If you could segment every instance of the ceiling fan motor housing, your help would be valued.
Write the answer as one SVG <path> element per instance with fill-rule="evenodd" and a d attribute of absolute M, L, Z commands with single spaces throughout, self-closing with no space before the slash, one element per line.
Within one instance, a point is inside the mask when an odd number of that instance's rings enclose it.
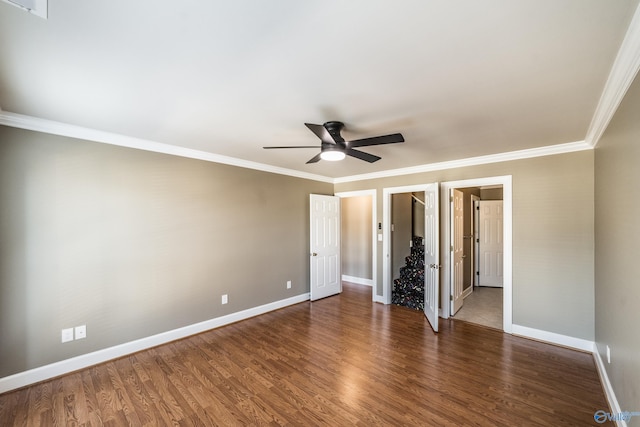
<path fill-rule="evenodd" d="M 323 126 L 331 136 L 336 143 L 344 143 L 345 141 L 341 135 L 341 131 L 344 127 L 344 123 L 337 121 L 331 121 L 324 123 Z"/>

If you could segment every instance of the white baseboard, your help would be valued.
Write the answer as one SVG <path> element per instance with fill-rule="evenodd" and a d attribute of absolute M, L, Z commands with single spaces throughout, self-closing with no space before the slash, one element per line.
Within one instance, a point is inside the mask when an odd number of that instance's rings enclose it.
<path fill-rule="evenodd" d="M 603 361 L 598 350 L 597 346 L 594 342 L 593 349 L 593 353 L 597 369 L 605 394 L 608 403 L 612 414 L 620 414 L 622 411 L 610 381 Z M 627 427 L 626 421 L 622 420 L 615 420 L 617 427 Z M 601 408 L 604 410 L 607 408 Z"/>
<path fill-rule="evenodd" d="M 341 275 L 342 281 L 369 286 L 373 286 L 373 281 L 372 279 L 368 279 L 351 276 L 345 275 Z"/>
<path fill-rule="evenodd" d="M 546 331 L 539 330 L 514 324 L 512 332 L 515 335 L 572 348 L 592 353 L 595 360 L 596 366 L 607 401 L 612 412 L 608 413 L 607 408 L 598 408 L 598 410 L 606 411 L 609 415 L 618 416 L 623 414 L 607 374 L 606 369 L 595 342 L 578 338 L 563 335 Z M 617 427 L 628 427 L 627 422 L 621 419 L 614 419 Z"/>
<path fill-rule="evenodd" d="M 0 393 L 2 393 L 56 377 L 143 350 L 183 338 L 253 317 L 272 311 L 309 300 L 309 292 L 300 295 L 219 317 L 133 341 L 82 355 L 5 377 L 0 378 Z"/>
<path fill-rule="evenodd" d="M 385 304 L 385 301 L 383 296 L 376 295 L 374 292 L 373 298 L 373 302 L 384 304 Z"/>
<path fill-rule="evenodd" d="M 467 289 L 463 290 L 462 295 L 463 299 L 467 297 L 472 294 L 473 290 L 473 284 L 471 287 L 470 285 Z"/>
<path fill-rule="evenodd" d="M 512 327 L 512 334 L 541 341 L 572 348 L 592 353 L 594 346 L 594 342 L 587 340 L 550 332 L 513 324 Z"/>

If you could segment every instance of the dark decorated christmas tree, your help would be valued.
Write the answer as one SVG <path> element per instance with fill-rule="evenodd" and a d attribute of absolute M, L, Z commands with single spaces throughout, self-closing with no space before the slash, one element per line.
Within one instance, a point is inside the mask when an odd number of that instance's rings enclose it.
<path fill-rule="evenodd" d="M 393 284 L 392 299 L 393 304 L 404 306 L 417 310 L 424 310 L 424 242 L 422 237 L 413 236 L 412 241 L 411 254 L 405 258 L 405 266 L 400 268 L 400 277 L 394 280 Z"/>

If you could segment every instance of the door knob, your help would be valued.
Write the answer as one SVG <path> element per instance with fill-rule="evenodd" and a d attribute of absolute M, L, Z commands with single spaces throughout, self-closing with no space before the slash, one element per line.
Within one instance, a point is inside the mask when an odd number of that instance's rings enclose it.
<path fill-rule="evenodd" d="M 316 255 L 317 257 L 317 253 L 313 252 L 315 253 L 310 254 L 315 257 Z"/>

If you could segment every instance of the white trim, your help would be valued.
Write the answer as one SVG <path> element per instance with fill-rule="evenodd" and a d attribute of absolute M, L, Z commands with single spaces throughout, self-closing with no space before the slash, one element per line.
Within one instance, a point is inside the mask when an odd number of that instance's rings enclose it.
<path fill-rule="evenodd" d="M 594 342 L 587 340 L 564 335 L 542 330 L 532 328 L 514 324 L 512 327 L 512 334 L 514 335 L 546 342 L 549 343 L 571 348 L 584 351 L 591 353 L 593 352 Z"/>
<path fill-rule="evenodd" d="M 593 149 L 593 147 L 584 141 L 574 142 L 509 152 L 442 162 L 421 165 L 410 167 L 357 175 L 335 178 L 333 183 L 342 183 L 381 178 L 444 170 L 492 163 L 510 161 L 552 155 L 568 153 Z"/>
<path fill-rule="evenodd" d="M 82 355 L 5 377 L 0 378 L 0 393 L 2 393 L 43 381 L 97 364 L 102 363 L 143 350 L 233 323 L 309 300 L 309 292 L 300 295 L 222 316 L 126 343 Z"/>
<path fill-rule="evenodd" d="M 444 243 L 443 247 L 448 248 L 451 244 L 450 231 L 450 216 L 448 212 L 450 208 L 449 193 L 451 188 L 478 187 L 493 185 L 502 185 L 503 191 L 503 242 L 504 246 L 503 261 L 503 273 L 504 277 L 503 290 L 503 331 L 511 334 L 513 313 L 512 300 L 513 271 L 512 224 L 513 209 L 512 202 L 513 198 L 512 181 L 512 175 L 501 176 L 442 182 L 441 211 L 445 221 L 441 225 L 441 238 Z M 451 292 L 449 257 L 441 257 L 443 264 L 441 282 L 443 287 L 442 291 L 441 304 L 444 318 L 449 318 L 450 314 L 449 296 Z"/>
<path fill-rule="evenodd" d="M 329 183 L 333 183 L 333 179 L 329 177 L 293 170 L 211 153 L 133 137 L 63 123 L 0 110 L 0 125 L 2 125 L 56 135 L 63 136 L 96 142 L 148 151 L 201 160 L 267 172 Z"/>
<path fill-rule="evenodd" d="M 423 192 L 427 190 L 428 184 L 420 184 L 416 185 L 404 186 L 399 187 L 383 188 L 383 218 L 382 222 L 383 234 L 383 289 L 382 302 L 385 304 L 391 304 L 391 288 L 392 284 L 391 271 L 391 229 L 390 225 L 391 221 L 391 195 L 394 194 L 416 192 Z"/>
<path fill-rule="evenodd" d="M 591 147 L 595 147 L 608 126 L 616 111 L 638 72 L 640 68 L 640 4 L 635 12 L 616 57 L 590 124 L 585 140 Z"/>
<path fill-rule="evenodd" d="M 31 9 L 26 6 L 22 5 L 18 0 L 0 0 L 9 4 L 19 8 L 34 15 L 44 19 L 48 19 L 48 0 L 34 0 L 34 7 L 35 8 Z"/>
<path fill-rule="evenodd" d="M 377 234 L 377 190 L 373 189 L 363 190 L 335 193 L 335 195 L 341 198 L 367 196 L 371 197 L 372 236 L 372 278 L 370 281 L 372 288 L 372 301 L 377 303 L 377 295 L 376 295 L 378 279 L 377 262 L 378 245 Z M 366 281 L 370 279 L 362 279 Z"/>
<path fill-rule="evenodd" d="M 593 149 L 593 146 L 584 141 L 580 141 L 568 143 L 489 155 L 389 170 L 372 173 L 335 178 L 284 168 L 172 145 L 68 124 L 60 122 L 4 111 L 0 107 L 0 125 L 80 139 L 90 141 L 195 159 L 241 167 L 295 177 L 334 184 L 436 171 L 498 162 L 502 162 Z"/>
<path fill-rule="evenodd" d="M 622 411 L 610 381 L 603 361 L 598 350 L 597 343 L 594 343 L 592 352 L 594 357 L 596 366 L 605 394 L 608 403 L 612 414 L 620 414 Z M 626 427 L 627 425 L 626 421 L 622 420 L 617 420 L 615 424 L 619 427 Z M 601 408 L 604 410 L 607 408 Z"/>
<path fill-rule="evenodd" d="M 346 275 L 342 275 L 342 281 L 346 281 L 346 282 L 368 286 L 372 287 L 373 285 L 373 280 L 371 279 L 362 278 L 351 276 Z"/>

